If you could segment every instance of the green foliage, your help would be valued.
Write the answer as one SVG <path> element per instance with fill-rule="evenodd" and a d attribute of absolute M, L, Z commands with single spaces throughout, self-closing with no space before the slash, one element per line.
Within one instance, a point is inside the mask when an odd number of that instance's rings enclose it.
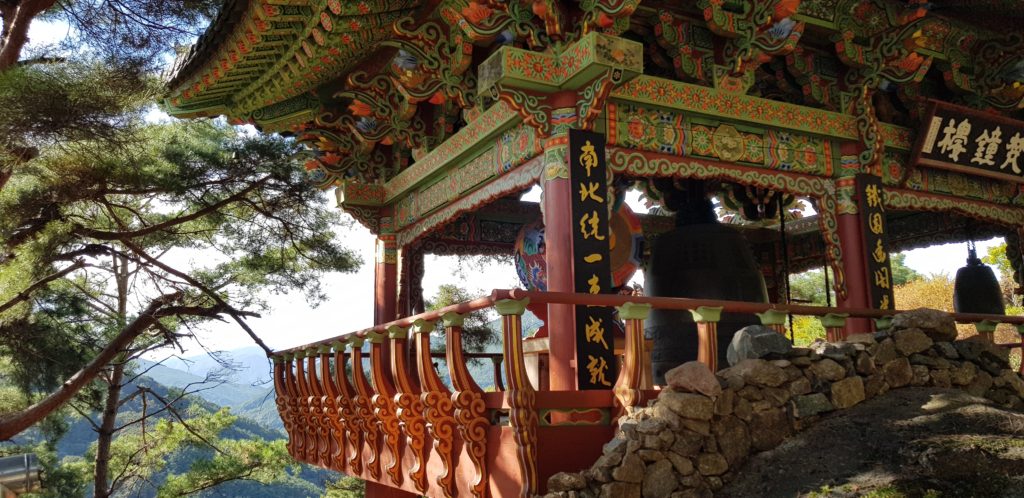
<path fill-rule="evenodd" d="M 1016 294 L 1017 285 L 1014 279 L 1014 271 L 1010 262 L 1006 255 L 1007 244 L 1004 242 L 995 246 L 989 248 L 986 255 L 981 258 L 983 262 L 996 268 L 998 275 L 1000 286 L 1005 303 L 1010 306 L 1021 304 L 1021 297 Z"/>
<path fill-rule="evenodd" d="M 363 498 L 365 495 L 365 481 L 351 476 L 343 476 L 335 482 L 328 484 L 322 498 Z"/>
<path fill-rule="evenodd" d="M 826 335 L 826 331 L 817 317 L 811 316 L 795 316 L 793 319 L 793 335 L 794 345 L 798 347 L 804 347 L 819 339 L 825 339 Z"/>
<path fill-rule="evenodd" d="M 468 313 L 464 318 L 463 333 L 463 343 L 465 351 L 474 352 L 484 351 L 487 345 L 494 342 L 497 338 L 496 332 L 488 326 L 489 321 L 486 309 Z M 453 284 L 444 284 L 439 287 L 438 291 L 426 304 L 427 309 L 434 310 L 473 299 L 479 296 L 472 295 L 465 289 Z"/>
<path fill-rule="evenodd" d="M 37 147 L 69 141 L 94 140 L 121 147 L 129 147 L 133 141 L 141 113 L 146 103 L 152 100 L 158 90 L 157 82 L 132 68 L 112 66 L 98 61 L 86 61 L 20 66 L 0 73 L 0 154 L 13 152 L 17 144 L 30 144 Z"/>
<path fill-rule="evenodd" d="M 819 269 L 814 269 L 790 276 L 789 282 L 791 295 L 793 302 L 804 304 L 809 304 L 821 306 L 826 306 L 825 279 L 823 271 Z M 831 270 L 829 272 L 829 283 L 833 282 Z M 832 299 L 833 305 L 836 301 Z"/>
<path fill-rule="evenodd" d="M 919 273 L 905 265 L 906 254 L 902 253 L 890 254 L 890 259 L 893 278 L 893 285 L 897 286 L 906 284 L 925 278 Z"/>

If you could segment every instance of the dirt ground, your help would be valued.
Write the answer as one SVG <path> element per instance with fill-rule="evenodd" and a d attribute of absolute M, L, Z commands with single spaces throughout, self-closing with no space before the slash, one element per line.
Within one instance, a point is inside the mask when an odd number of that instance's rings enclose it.
<path fill-rule="evenodd" d="M 830 415 L 773 450 L 754 456 L 715 497 L 825 497 L 912 498 L 987 497 L 1024 498 L 1024 414 L 994 407 L 989 401 L 955 390 L 928 388 L 907 388 L 893 391 L 841 413 Z"/>

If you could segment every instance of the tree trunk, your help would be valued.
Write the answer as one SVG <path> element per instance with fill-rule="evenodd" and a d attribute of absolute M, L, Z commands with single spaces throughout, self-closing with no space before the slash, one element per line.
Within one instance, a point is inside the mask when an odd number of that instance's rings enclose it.
<path fill-rule="evenodd" d="M 110 485 L 109 468 L 111 445 L 116 427 L 118 408 L 121 393 L 125 367 L 124 363 L 118 362 L 113 365 L 107 390 L 105 404 L 98 433 L 94 475 L 94 498 L 108 498 L 113 493 Z"/>
<path fill-rule="evenodd" d="M 93 360 L 70 378 L 56 391 L 26 409 L 0 419 L 0 440 L 7 440 L 20 433 L 50 414 L 70 399 L 95 377 L 140 335 L 158 320 L 158 313 L 162 307 L 175 301 L 181 297 L 180 293 L 166 295 L 156 299 L 112 340 Z"/>

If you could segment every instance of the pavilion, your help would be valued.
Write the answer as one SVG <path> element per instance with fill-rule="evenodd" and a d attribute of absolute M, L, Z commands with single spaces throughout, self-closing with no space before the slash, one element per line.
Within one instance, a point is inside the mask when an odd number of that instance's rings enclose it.
<path fill-rule="evenodd" d="M 995 0 L 702 0 L 687 2 L 623 0 L 326 0 L 227 0 L 218 17 L 170 71 L 164 109 L 180 118 L 227 116 L 230 122 L 288 135 L 307 145 L 306 167 L 313 182 L 335 191 L 339 206 L 376 235 L 375 327 L 281 352 L 274 357 L 279 405 L 296 459 L 365 478 L 369 496 L 528 496 L 543 493 L 547 475 L 590 465 L 612 433 L 616 414 L 645 400 L 653 387 L 646 364 L 643 321 L 651 307 L 692 310 L 704 348 L 711 348 L 720 311 L 759 312 L 763 323 L 780 329 L 787 314 L 818 315 L 836 340 L 850 329 L 868 330 L 895 310 L 888 254 L 933 244 L 1003 236 L 1018 286 L 1024 283 L 1021 237 L 1024 229 L 1024 121 L 1019 120 L 1024 99 L 1024 3 Z M 766 283 L 770 303 L 736 303 L 617 295 L 615 249 L 609 241 L 622 192 L 635 187 L 657 205 L 665 182 L 699 180 L 740 226 Z M 504 291 L 440 311 L 423 312 L 423 254 L 513 254 L 525 226 L 544 227 L 544 289 Z M 460 321 L 470 311 L 494 307 L 505 319 L 498 392 L 484 392 L 466 368 Z M 786 275 L 825 265 L 831 270 L 835 307 L 816 309 L 786 303 Z M 668 215 L 640 214 L 630 255 L 643 266 L 643 246 L 674 227 Z M 448 381 L 434 368 L 429 333 L 444 324 Z M 626 329 L 619 341 L 598 340 L 587 324 L 610 323 L 615 305 Z M 528 305 L 546 322 L 542 334 L 524 341 L 519 317 Z M 1000 317 L 962 315 L 988 334 Z M 519 201 L 520 194 L 538 184 L 544 193 L 540 205 Z M 801 201 L 814 215 L 786 218 Z M 700 358 L 714 369 L 716 352 L 702 349 Z"/>

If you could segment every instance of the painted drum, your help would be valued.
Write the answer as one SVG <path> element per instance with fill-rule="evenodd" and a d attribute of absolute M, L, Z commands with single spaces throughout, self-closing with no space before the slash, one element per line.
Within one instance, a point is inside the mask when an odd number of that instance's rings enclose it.
<path fill-rule="evenodd" d="M 620 287 L 626 284 L 640 267 L 643 250 L 643 234 L 640 218 L 623 202 L 611 218 L 610 254 L 613 286 Z M 514 247 L 514 257 L 517 274 L 522 284 L 529 290 L 546 291 L 546 264 L 545 260 L 544 227 L 541 219 L 522 226 L 517 236 Z"/>

